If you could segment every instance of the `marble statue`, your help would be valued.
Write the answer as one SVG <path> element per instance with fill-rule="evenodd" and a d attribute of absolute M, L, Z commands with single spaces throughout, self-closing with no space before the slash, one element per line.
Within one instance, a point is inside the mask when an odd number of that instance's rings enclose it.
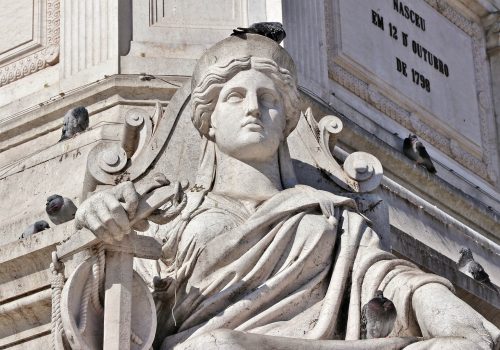
<path fill-rule="evenodd" d="M 427 349 L 492 349 L 499 346 L 500 331 L 453 293 L 453 286 L 444 278 L 421 271 L 416 266 L 381 249 L 379 238 L 367 219 L 357 211 L 355 202 L 351 199 L 297 183 L 286 139 L 297 125 L 300 116 L 295 66 L 289 54 L 275 42 L 262 36 L 247 34 L 246 39 L 232 36 L 211 47 L 199 60 L 192 79 L 192 121 L 202 137 L 201 159 L 195 183 L 187 194 L 187 204 L 178 216 L 166 223 L 158 213 L 149 217 L 150 228 L 144 233 L 163 242 L 162 257 L 158 261 L 136 259 L 134 268 L 150 286 L 156 306 L 157 326 L 154 349 Z M 79 208 L 76 217 L 77 226 L 91 229 L 98 238 L 108 242 L 119 241 L 129 232 L 139 198 L 132 182 L 120 183 L 121 191 L 105 190 L 90 197 Z M 361 307 L 371 299 L 378 289 L 393 302 L 398 312 L 392 333 L 387 338 L 360 340 Z"/>

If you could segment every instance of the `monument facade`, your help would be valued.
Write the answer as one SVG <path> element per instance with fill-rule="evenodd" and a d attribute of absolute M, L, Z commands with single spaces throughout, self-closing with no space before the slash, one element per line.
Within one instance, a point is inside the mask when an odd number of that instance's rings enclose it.
<path fill-rule="evenodd" d="M 498 228 L 498 133 L 496 128 L 495 21 L 491 19 L 497 4 L 493 2 L 395 1 L 363 2 L 334 0 L 310 2 L 218 1 L 199 17 L 191 2 L 161 1 L 142 6 L 111 1 L 57 4 L 41 1 L 34 4 L 32 25 L 41 27 L 37 47 L 18 51 L 13 44 L 28 40 L 21 29 L 3 43 L 11 56 L 0 68 L 7 70 L 50 44 L 57 49 L 55 58 L 2 84 L 1 111 L 2 187 L 5 243 L 1 248 L 0 348 L 37 348 L 50 341 L 54 348 L 162 349 L 211 347 L 240 348 L 432 348 L 489 349 L 499 347 L 498 292 L 457 270 L 459 248 L 469 247 L 488 273 L 493 284 L 499 285 Z M 398 316 L 389 338 L 360 340 L 361 308 L 379 289 L 394 302 Z M 72 198 L 79 208 L 75 219 L 19 241 L 24 226 L 44 217 L 44 198 L 56 193 Z M 225 39 L 233 27 L 258 20 L 283 20 L 287 33 L 284 49 L 267 38 L 252 35 Z M 64 110 L 84 104 L 90 112 L 90 129 L 70 139 L 58 143 Z M 402 155 L 402 138 L 416 132 L 437 165 L 437 175 L 432 175 Z M 60 25 L 56 44 L 50 38 L 53 19 Z"/>

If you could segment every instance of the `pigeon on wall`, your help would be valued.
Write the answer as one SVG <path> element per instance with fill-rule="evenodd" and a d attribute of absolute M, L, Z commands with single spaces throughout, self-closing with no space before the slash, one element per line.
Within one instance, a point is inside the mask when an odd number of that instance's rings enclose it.
<path fill-rule="evenodd" d="M 437 172 L 433 164 L 431 159 L 424 146 L 418 139 L 416 135 L 411 134 L 406 138 L 404 139 L 403 146 L 403 153 L 409 158 L 413 160 L 418 164 L 426 168 L 429 172 L 434 174 Z"/>
<path fill-rule="evenodd" d="M 387 337 L 393 329 L 397 313 L 394 305 L 392 301 L 384 297 L 382 291 L 378 290 L 375 294 L 374 298 L 364 305 L 361 312 L 361 339 L 370 339 Z"/>
<path fill-rule="evenodd" d="M 50 228 L 49 224 L 44 220 L 40 220 L 38 221 L 37 221 L 33 224 L 29 226 L 25 229 L 20 237 L 20 239 L 22 239 L 30 236 L 34 234 L 42 231 L 48 228 Z"/>
<path fill-rule="evenodd" d="M 460 256 L 458 263 L 457 263 L 459 271 L 460 271 L 473 278 L 479 282 L 483 284 L 497 292 L 499 292 L 498 288 L 491 283 L 489 276 L 481 265 L 474 260 L 472 252 L 469 248 L 461 248 L 459 252 Z"/>
<path fill-rule="evenodd" d="M 79 133 L 83 132 L 88 128 L 89 122 L 89 117 L 87 109 L 81 106 L 72 109 L 67 112 L 64 117 L 62 133 L 61 138 L 59 142 L 72 137 Z"/>
<path fill-rule="evenodd" d="M 53 223 L 57 225 L 74 219 L 77 208 L 73 202 L 68 198 L 55 194 L 47 197 L 46 207 L 46 211 L 50 219 Z"/>
<path fill-rule="evenodd" d="M 239 36 L 248 33 L 261 35 L 273 40 L 280 44 L 286 36 L 286 34 L 282 24 L 278 22 L 259 22 L 253 24 L 247 28 L 243 27 L 239 27 L 233 30 L 232 36 Z"/>

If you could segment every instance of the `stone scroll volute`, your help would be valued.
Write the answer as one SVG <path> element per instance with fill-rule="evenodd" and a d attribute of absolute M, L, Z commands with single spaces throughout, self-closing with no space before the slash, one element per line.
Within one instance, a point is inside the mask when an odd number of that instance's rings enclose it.
<path fill-rule="evenodd" d="M 341 166 L 333 156 L 330 150 L 334 147 L 343 128 L 343 124 L 339 117 L 330 115 L 324 116 L 318 123 L 312 114 L 312 110 L 309 108 L 301 116 L 296 132 L 303 144 L 308 150 L 315 164 L 314 165 L 330 178 L 333 182 L 344 190 L 356 193 L 362 193 L 371 192 L 379 186 L 383 176 L 383 169 L 379 160 L 374 156 L 365 152 L 355 152 L 349 155 Z"/>

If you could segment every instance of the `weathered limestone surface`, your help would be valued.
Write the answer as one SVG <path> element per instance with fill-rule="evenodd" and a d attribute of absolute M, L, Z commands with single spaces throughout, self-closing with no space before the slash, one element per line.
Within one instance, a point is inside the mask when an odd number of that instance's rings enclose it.
<path fill-rule="evenodd" d="M 423 31 L 393 9 L 392 2 L 382 2 L 378 5 L 361 2 L 327 1 L 313 1 L 311 5 L 299 3 L 284 3 L 284 20 L 295 37 L 302 38 L 297 41 L 290 41 L 285 45 L 297 61 L 304 88 L 325 104 L 336 109 L 342 109 L 345 103 L 363 115 L 356 122 L 367 129 L 371 119 L 377 127 L 367 130 L 375 130 L 377 137 L 399 149 L 403 138 L 411 131 L 416 133 L 428 143 L 435 159 L 444 167 L 438 174 L 462 189 L 470 181 L 484 192 L 498 191 L 497 176 L 499 166 L 495 115 L 491 95 L 490 75 L 481 18 L 473 15 L 455 2 L 437 2 L 421 0 L 409 7 L 428 18 L 438 15 L 439 20 L 433 22 Z M 412 39 L 439 57 L 446 57 L 449 50 L 444 50 L 446 43 L 459 40 L 452 37 L 465 35 L 472 44 L 472 54 L 473 68 L 464 62 L 455 64 L 458 73 L 455 78 L 460 79 L 473 71 L 476 93 L 470 92 L 471 98 L 477 97 L 477 107 L 472 114 L 462 118 L 460 123 L 453 121 L 462 111 L 454 113 L 453 109 L 456 104 L 447 104 L 445 95 L 453 89 L 445 86 L 453 76 L 446 77 L 413 52 Z M 428 76 L 435 89 L 428 92 L 412 82 L 412 68 Z M 473 128 L 462 129 L 463 135 L 458 132 L 464 122 L 478 126 L 481 134 L 479 148 L 466 139 Z M 372 24 L 371 9 L 380 9 L 380 14 L 384 19 L 384 31 Z M 450 35 L 432 34 L 441 21 L 452 31 Z M 353 16 L 346 20 L 342 12 L 346 5 L 365 15 Z M 408 73 L 406 77 L 397 70 L 396 57 L 406 61 Z M 374 50 L 373 55 L 365 54 L 363 45 L 353 44 L 358 40 L 365 40 Z M 397 41 L 390 37 L 389 23 L 398 27 Z M 408 35 L 407 47 L 402 42 L 402 31 Z M 367 29 L 360 34 L 355 31 L 362 27 Z M 406 91 L 407 101 L 399 92 Z M 456 180 L 457 175 L 462 178 L 462 184 Z M 436 43 L 440 43 L 435 50 L 430 50 Z M 454 173 L 450 177 L 448 169 L 452 169 Z M 430 101 L 438 101 L 434 107 Z M 421 109 L 418 104 L 428 106 Z M 454 116 L 445 118 L 445 114 Z"/>
<path fill-rule="evenodd" d="M 474 280 L 457 271 L 454 265 L 462 246 L 470 247 L 495 284 L 500 285 L 499 241 L 500 205 L 497 186 L 490 176 L 499 170 L 493 153 L 499 149 L 499 131 L 498 36 L 494 18 L 500 7 L 498 0 L 420 1 L 423 5 L 437 4 L 443 20 L 450 20 L 472 39 L 474 54 L 481 53 L 474 75 L 484 80 L 469 85 L 486 87 L 478 97 L 480 112 L 465 121 L 474 125 L 475 139 L 480 128 L 480 143 L 473 145 L 456 133 L 457 125 L 448 127 L 426 110 L 408 108 L 397 92 L 380 97 L 388 88 L 376 74 L 360 77 L 373 83 L 365 85 L 349 76 L 342 80 L 332 71 L 328 46 L 335 12 L 328 12 L 331 2 L 316 0 L 307 2 L 269 1 L 213 1 L 200 17 L 188 1 L 151 1 L 143 7 L 140 2 L 43 0 L 31 2 L 21 1 L 0 14 L 4 26 L 9 28 L 9 38 L 0 38 L 0 176 L 0 232 L 4 238 L 0 253 L 0 349 L 44 349 L 50 341 L 51 285 L 51 254 L 58 244 L 74 232 L 73 223 L 54 227 L 26 240 L 17 240 L 23 229 L 37 219 L 47 219 L 43 206 L 48 195 L 59 192 L 82 204 L 89 152 L 101 139 L 120 144 L 125 116 L 134 107 L 153 117 L 157 111 L 156 100 L 160 101 L 168 118 L 172 118 L 173 130 L 153 168 L 171 179 L 185 179 L 195 185 L 199 158 L 200 139 L 190 120 L 190 106 L 184 107 L 184 117 L 175 119 L 169 111 L 173 96 L 191 75 L 197 60 L 208 47 L 227 36 L 233 27 L 263 20 L 282 20 L 287 30 L 285 45 L 297 62 L 303 112 L 310 106 L 316 119 L 333 114 L 342 119 L 343 131 L 336 137 L 335 158 L 342 161 L 352 152 L 361 151 L 373 153 L 385 167 L 382 185 L 374 193 L 362 198 L 352 194 L 372 221 L 383 248 L 451 281 L 460 297 L 494 324 L 500 327 L 498 295 Z M 298 181 L 326 191 L 346 192 L 314 165 L 317 159 L 305 150 L 290 149 Z M 438 177 L 433 177 L 407 160 L 400 152 L 402 141 L 409 131 L 425 133 L 424 144 L 438 164 Z M 63 143 L 58 143 L 64 112 L 78 105 L 88 106 L 91 116 L 91 130 Z M 82 252 L 65 263 L 65 274 L 68 278 L 88 253 Z M 222 340 L 233 346 L 241 339 L 240 334 L 216 332 Z M 154 74 L 151 80 L 143 79 L 140 73 Z M 361 67 L 348 65 L 344 66 L 358 73 Z M 370 62 L 379 69 L 388 62 Z M 208 346 L 213 338 L 208 336 L 204 345 Z M 439 40 L 427 42 L 423 44 L 435 45 Z M 156 11 L 150 21 L 151 9 Z"/>
<path fill-rule="evenodd" d="M 343 127 L 340 119 L 326 117 L 317 122 L 310 109 L 297 118 L 299 103 L 295 82 L 295 66 L 286 52 L 271 40 L 249 34 L 246 39 L 232 37 L 219 43 L 206 52 L 198 62 L 192 78 L 191 108 L 182 108 L 190 98 L 186 86 L 180 89 L 164 115 L 155 113 L 153 134 L 138 148 L 126 173 L 131 181 L 137 176 L 135 170 L 164 142 L 173 118 L 190 118 L 201 135 L 201 154 L 195 182 L 187 194 L 181 190 L 167 201 L 164 213 L 146 209 L 144 183 L 125 182 L 92 195 L 80 207 L 76 216 L 76 226 L 91 230 L 104 246 L 99 246 L 92 270 L 99 271 L 106 265 L 106 297 L 114 296 L 112 302 L 105 301 L 103 347 L 129 348 L 134 338 L 130 310 L 131 255 L 112 252 L 135 235 L 127 232 L 144 218 L 154 222 L 144 235 L 163 242 L 160 262 L 138 261 L 136 267 L 155 295 L 157 324 L 154 348 L 198 348 L 207 344 L 205 337 L 219 339 L 227 348 L 286 347 L 296 343 L 315 348 L 329 347 L 333 349 L 346 347 L 416 349 L 432 345 L 462 349 L 496 348 L 500 331 L 451 292 L 451 284 L 440 277 L 422 272 L 414 265 L 384 251 L 398 246 L 401 255 L 410 255 L 389 225 L 398 226 L 398 215 L 387 218 L 387 211 L 375 208 L 383 201 L 361 193 L 375 189 L 382 179 L 380 162 L 368 154 L 359 152 L 348 156 L 340 167 L 329 151 Z M 360 339 L 360 308 L 378 288 L 394 300 L 399 315 L 390 337 L 376 342 L 343 343 L 342 339 L 356 341 Z M 61 310 L 64 328 L 72 344 L 95 338 L 93 334 L 72 326 L 68 319 L 81 320 L 87 309 L 78 305 L 78 297 L 67 304 L 71 288 L 87 289 L 76 270 L 63 290 L 62 304 L 73 306 Z M 316 191 L 317 182 L 303 186 L 295 176 L 294 165 L 311 177 L 319 170 L 330 179 L 331 192 Z M 361 212 L 373 217 L 373 228 L 381 230 L 378 235 L 357 212 L 356 201 Z M 74 246 L 71 238 L 57 249 L 62 259 L 68 255 L 66 246 Z M 100 167 L 112 176 L 101 181 L 109 185 L 122 176 Z M 485 293 L 478 298 L 492 298 L 492 304 L 498 305 L 498 296 Z M 348 300 L 347 315 L 340 313 L 341 300 Z M 434 226 L 419 216 L 421 229 Z M 417 335 L 433 338 L 412 345 Z M 351 193 L 349 197 L 335 196 L 339 188 Z M 218 83 L 215 97 L 211 79 L 215 76 Z M 147 202 L 154 208 L 160 203 L 155 199 Z M 91 153 L 91 158 L 99 160 L 99 153 Z M 106 251 L 105 259 L 100 259 L 102 248 Z M 103 154 L 112 150 L 95 148 Z M 152 343 L 137 342 L 146 348 Z M 239 332 L 216 331 L 225 328 Z M 152 191 L 154 198 L 161 188 Z M 264 335 L 258 339 L 252 333 Z"/>

